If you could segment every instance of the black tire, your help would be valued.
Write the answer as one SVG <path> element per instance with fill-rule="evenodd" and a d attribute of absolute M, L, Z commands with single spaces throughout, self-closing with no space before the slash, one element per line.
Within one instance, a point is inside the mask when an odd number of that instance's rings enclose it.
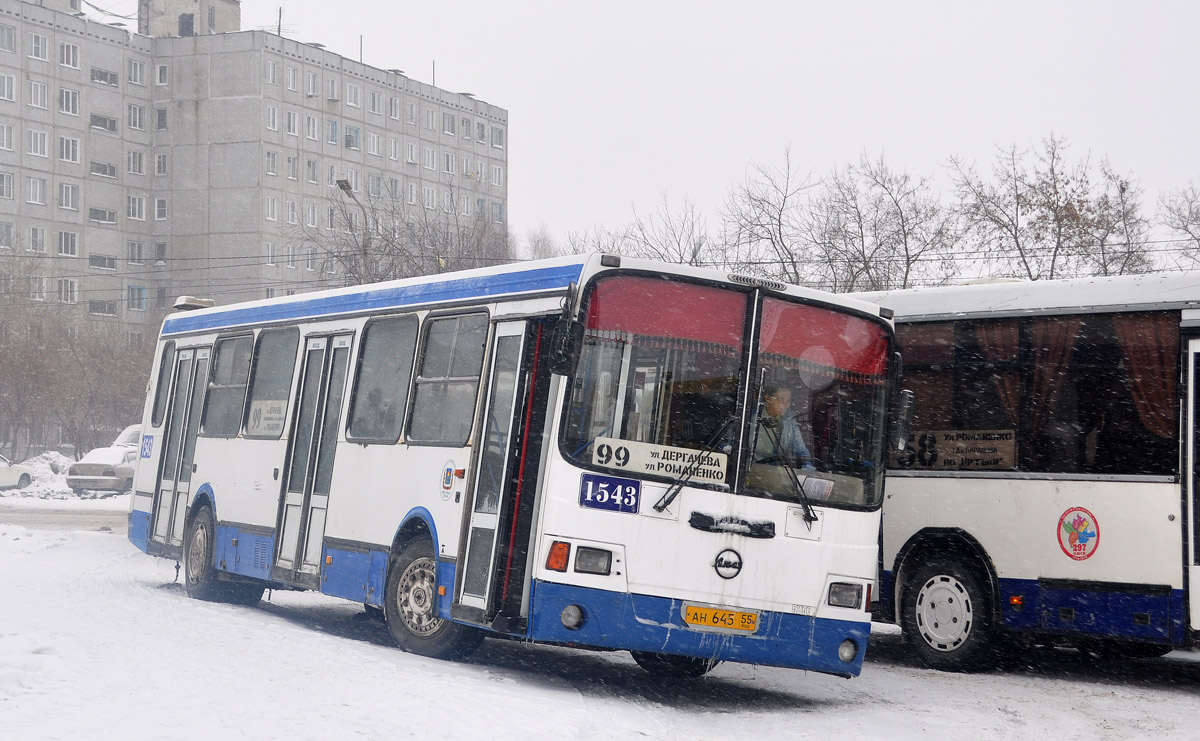
<path fill-rule="evenodd" d="M 485 634 L 481 631 L 437 616 L 436 554 L 430 542 L 422 539 L 411 542 L 391 559 L 385 595 L 384 616 L 390 635 L 399 648 L 411 653 L 440 659 L 459 659 L 467 656 L 477 648 Z"/>
<path fill-rule="evenodd" d="M 22 474 L 19 479 L 17 486 L 17 488 L 22 489 L 28 487 L 31 483 L 31 477 L 27 474 Z"/>
<path fill-rule="evenodd" d="M 210 601 L 218 601 L 250 606 L 256 605 L 261 599 L 265 586 L 256 582 L 226 581 L 219 580 L 215 567 L 215 521 L 209 506 L 201 506 L 191 519 L 185 532 L 183 552 L 184 588 L 190 597 Z"/>
<path fill-rule="evenodd" d="M 917 566 L 906 579 L 902 596 L 901 623 L 903 634 L 922 662 L 929 667 L 947 671 L 965 671 L 989 668 L 995 664 L 998 652 L 993 629 L 993 599 L 978 571 L 953 560 L 936 559 Z"/>
<path fill-rule="evenodd" d="M 702 676 L 719 664 L 720 660 L 708 659 L 650 652 L 631 651 L 632 657 L 639 666 L 649 673 L 658 676 L 667 676 L 689 678 L 696 678 Z"/>

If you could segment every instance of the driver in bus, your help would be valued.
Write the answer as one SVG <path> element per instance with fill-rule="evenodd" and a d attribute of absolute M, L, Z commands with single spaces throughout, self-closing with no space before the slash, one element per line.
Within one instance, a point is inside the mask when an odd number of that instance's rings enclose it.
<path fill-rule="evenodd" d="M 811 455 L 805 443 L 796 412 L 791 408 L 792 392 L 791 388 L 775 385 L 764 385 L 763 390 L 764 408 L 759 420 L 754 456 L 755 462 L 795 466 L 799 463 L 804 470 L 816 470 L 811 461 Z"/>

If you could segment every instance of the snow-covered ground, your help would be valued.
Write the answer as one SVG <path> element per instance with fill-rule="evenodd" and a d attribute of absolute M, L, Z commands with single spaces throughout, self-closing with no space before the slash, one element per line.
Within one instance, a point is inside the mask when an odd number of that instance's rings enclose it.
<path fill-rule="evenodd" d="M 478 739 L 773 738 L 1195 738 L 1200 737 L 1200 656 L 1179 651 L 1163 659 L 1096 663 L 1069 652 L 1032 653 L 1009 669 L 970 676 L 918 669 L 892 626 L 876 625 L 863 675 L 853 681 L 783 669 L 723 664 L 702 680 L 657 679 L 641 671 L 625 653 L 600 653 L 490 639 L 467 663 L 449 663 L 406 654 L 388 645 L 386 629 L 357 605 L 311 593 L 275 592 L 254 608 L 194 601 L 184 595 L 172 562 L 143 555 L 126 540 L 123 525 L 127 496 L 89 499 L 31 496 L 26 492 L 0 492 L 0 739 L 365 739 L 422 738 Z M 88 509 L 74 529 L 51 529 L 57 517 Z M 17 515 L 35 508 L 40 525 L 21 525 Z"/>

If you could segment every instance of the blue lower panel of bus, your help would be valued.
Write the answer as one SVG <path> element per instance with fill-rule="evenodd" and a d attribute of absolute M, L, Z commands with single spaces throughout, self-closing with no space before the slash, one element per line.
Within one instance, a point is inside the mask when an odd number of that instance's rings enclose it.
<path fill-rule="evenodd" d="M 249 533 L 234 526 L 217 525 L 216 549 L 217 569 L 257 579 L 270 580 L 275 541 L 274 535 Z"/>
<path fill-rule="evenodd" d="M 360 552 L 331 548 L 327 544 L 324 549 L 324 565 L 322 570 L 321 591 L 329 595 L 374 605 L 383 605 L 388 553 L 381 551 Z"/>
<path fill-rule="evenodd" d="M 643 595 L 634 595 L 540 581 L 533 585 L 529 638 L 533 640 L 674 654 L 758 664 L 799 668 L 853 677 L 860 673 L 869 635 L 869 623 L 826 619 L 776 612 L 759 612 L 759 628 L 752 636 L 693 629 L 684 624 L 681 615 L 683 601 Z M 585 613 L 585 620 L 577 630 L 569 630 L 562 625 L 560 615 L 567 605 L 579 605 Z M 848 638 L 859 647 L 854 660 L 848 663 L 838 659 L 838 646 Z"/>
<path fill-rule="evenodd" d="M 128 540 L 145 553 L 148 549 L 150 513 L 136 510 L 132 510 L 128 516 Z"/>

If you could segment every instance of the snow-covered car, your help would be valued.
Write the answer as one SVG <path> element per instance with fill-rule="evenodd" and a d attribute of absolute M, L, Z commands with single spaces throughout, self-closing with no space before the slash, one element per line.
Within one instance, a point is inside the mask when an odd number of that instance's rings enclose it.
<path fill-rule="evenodd" d="M 123 430 L 109 447 L 93 449 L 77 462 L 69 466 L 66 484 L 76 493 L 86 490 L 94 490 L 124 492 L 131 489 L 134 469 L 139 452 L 140 438 L 140 425 L 133 425 Z"/>
<path fill-rule="evenodd" d="M 0 489 L 13 488 L 25 488 L 31 483 L 33 478 L 31 470 L 21 465 L 12 462 L 0 454 Z"/>

